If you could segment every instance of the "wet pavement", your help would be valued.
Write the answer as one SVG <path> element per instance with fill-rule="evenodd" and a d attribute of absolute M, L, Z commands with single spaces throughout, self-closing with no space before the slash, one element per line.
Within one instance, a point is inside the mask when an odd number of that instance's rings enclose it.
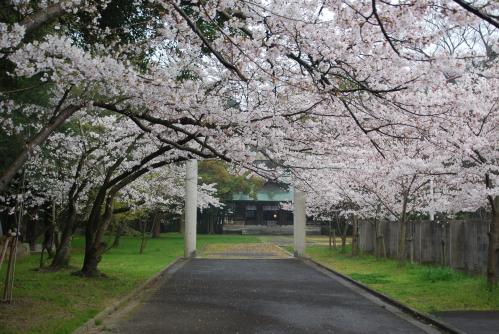
<path fill-rule="evenodd" d="M 439 312 L 434 315 L 443 320 L 447 323 L 457 328 L 470 334 L 499 334 L 499 311 L 448 311 L 444 312 Z"/>
<path fill-rule="evenodd" d="M 123 320 L 118 322 L 112 331 L 122 333 L 218 333 L 408 333 L 436 332 L 434 330 L 398 312 L 390 311 L 390 307 L 346 285 L 341 279 L 332 277 L 296 259 L 259 260 L 255 259 L 193 259 L 185 263 L 163 282 L 157 291 Z"/>

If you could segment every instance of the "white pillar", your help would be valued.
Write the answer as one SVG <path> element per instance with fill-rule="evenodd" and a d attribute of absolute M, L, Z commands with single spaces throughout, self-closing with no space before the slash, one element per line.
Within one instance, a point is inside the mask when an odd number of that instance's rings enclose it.
<path fill-rule="evenodd" d="M 198 175 L 197 160 L 191 159 L 186 162 L 185 191 L 185 215 L 184 238 L 184 257 L 194 257 L 196 252 L 197 206 L 197 183 Z"/>
<path fill-rule="evenodd" d="M 434 194 L 433 179 L 430 179 L 430 208 L 429 215 L 430 221 L 434 221 Z"/>
<path fill-rule="evenodd" d="M 301 257 L 305 255 L 306 219 L 306 207 L 305 194 L 301 191 L 296 188 L 294 190 L 294 207 L 293 220 L 294 242 L 294 255 L 297 257 Z"/>

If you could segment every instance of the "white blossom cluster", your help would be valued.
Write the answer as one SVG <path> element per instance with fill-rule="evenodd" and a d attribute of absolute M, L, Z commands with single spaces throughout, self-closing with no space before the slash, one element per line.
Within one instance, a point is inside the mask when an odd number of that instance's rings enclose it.
<path fill-rule="evenodd" d="M 66 199 L 73 186 L 85 184 L 78 200 L 82 211 L 102 184 L 121 180 L 142 169 L 149 169 L 127 186 L 119 189 L 117 196 L 130 204 L 144 202 L 151 206 L 177 201 L 181 196 L 181 175 L 171 165 L 189 158 L 223 159 L 267 177 L 277 177 L 280 172 L 290 173 L 296 185 L 309 193 L 311 213 L 318 213 L 344 203 L 350 203 L 344 214 L 354 211 L 365 217 L 380 214 L 395 220 L 410 212 L 472 210 L 490 205 L 489 199 L 499 195 L 499 74 L 499 32 L 493 21 L 499 11 L 497 2 L 484 0 L 481 9 L 489 22 L 449 1 L 430 0 L 418 1 L 274 0 L 200 2 L 188 8 L 174 0 L 148 1 L 160 14 L 144 24 L 151 29 L 141 42 L 116 42 L 117 30 L 99 26 L 102 10 L 108 2 L 80 1 L 12 2 L 19 12 L 20 22 L 0 22 L 0 51 L 14 68 L 9 78 L 35 81 L 46 88 L 50 103 L 32 103 L 13 99 L 13 93 L 0 92 L 1 124 L 7 133 L 26 136 L 47 128 L 55 114 L 69 110 L 66 122 L 70 128 L 54 130 L 38 155 L 32 151 L 28 166 L 33 192 Z M 103 39 L 87 46 L 57 19 L 65 15 L 76 21 L 78 11 L 95 14 L 89 30 Z M 40 38 L 26 39 L 32 21 L 49 6 L 59 7 L 53 28 Z M 280 167 L 275 172 L 254 163 L 256 151 Z M 200 188 L 200 202 L 219 206 L 210 187 Z M 83 168 L 77 173 L 78 162 L 90 149 Z M 429 197 L 429 180 L 434 181 L 436 192 Z M 23 114 L 28 121 L 18 122 L 12 115 Z M 135 61 L 145 54 L 150 55 L 142 65 Z M 210 29 L 203 30 L 197 21 L 202 19 Z M 120 32 L 133 32 L 133 27 L 123 27 Z M 224 24 L 214 23 L 223 16 Z"/>

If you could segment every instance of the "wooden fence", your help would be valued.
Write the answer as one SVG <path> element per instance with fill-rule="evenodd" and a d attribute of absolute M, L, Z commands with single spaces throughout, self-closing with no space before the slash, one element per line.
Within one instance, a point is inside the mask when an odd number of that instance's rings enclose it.
<path fill-rule="evenodd" d="M 408 226 L 409 236 L 407 240 L 408 250 L 407 256 L 415 262 L 422 263 L 427 263 L 445 266 L 472 273 L 486 273 L 489 222 L 480 220 L 455 220 L 444 223 L 429 221 L 418 221 L 410 222 Z M 399 223 L 393 222 L 379 222 L 377 226 L 372 222 L 362 220 L 359 224 L 359 246 L 361 251 L 382 254 L 386 252 L 386 257 L 396 257 L 398 253 Z"/>

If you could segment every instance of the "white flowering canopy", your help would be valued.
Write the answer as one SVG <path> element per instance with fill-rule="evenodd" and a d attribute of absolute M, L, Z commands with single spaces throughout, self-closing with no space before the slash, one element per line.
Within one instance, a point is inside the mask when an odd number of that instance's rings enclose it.
<path fill-rule="evenodd" d="M 68 196 L 74 184 L 82 188 L 78 193 L 81 207 L 94 185 L 115 179 L 121 198 L 154 204 L 179 196 L 173 164 L 191 158 L 219 158 L 267 177 L 277 177 L 284 171 L 292 173 L 295 185 L 310 194 L 309 209 L 317 213 L 346 202 L 359 214 L 368 216 L 381 210 L 386 216 L 400 217 L 403 203 L 410 203 L 410 210 L 425 211 L 435 206 L 441 211 L 473 210 L 487 205 L 489 199 L 499 195 L 498 26 L 499 4 L 495 1 L 444 1 L 300 0 L 210 1 L 142 0 L 133 2 L 134 13 L 143 21 L 111 27 L 107 7 L 119 11 L 118 1 L 49 0 L 8 2 L 9 15 L 0 17 L 0 56 L 7 71 L 1 75 L 18 84 L 2 89 L 0 101 L 2 132 L 27 138 L 28 146 L 2 177 L 3 190 L 28 159 L 26 170 L 36 181 L 30 181 L 34 198 Z M 32 86 L 43 87 L 46 97 L 43 101 L 21 98 L 19 93 L 28 94 Z M 256 151 L 279 167 L 276 171 L 266 170 L 254 164 Z M 200 189 L 204 204 L 218 205 L 210 185 Z M 435 180 L 436 194 L 430 202 L 427 187 L 430 179 Z M 64 163 L 52 165 L 56 156 Z M 63 123 L 72 125 L 62 131 Z M 126 179 L 130 186 L 119 183 Z"/>

